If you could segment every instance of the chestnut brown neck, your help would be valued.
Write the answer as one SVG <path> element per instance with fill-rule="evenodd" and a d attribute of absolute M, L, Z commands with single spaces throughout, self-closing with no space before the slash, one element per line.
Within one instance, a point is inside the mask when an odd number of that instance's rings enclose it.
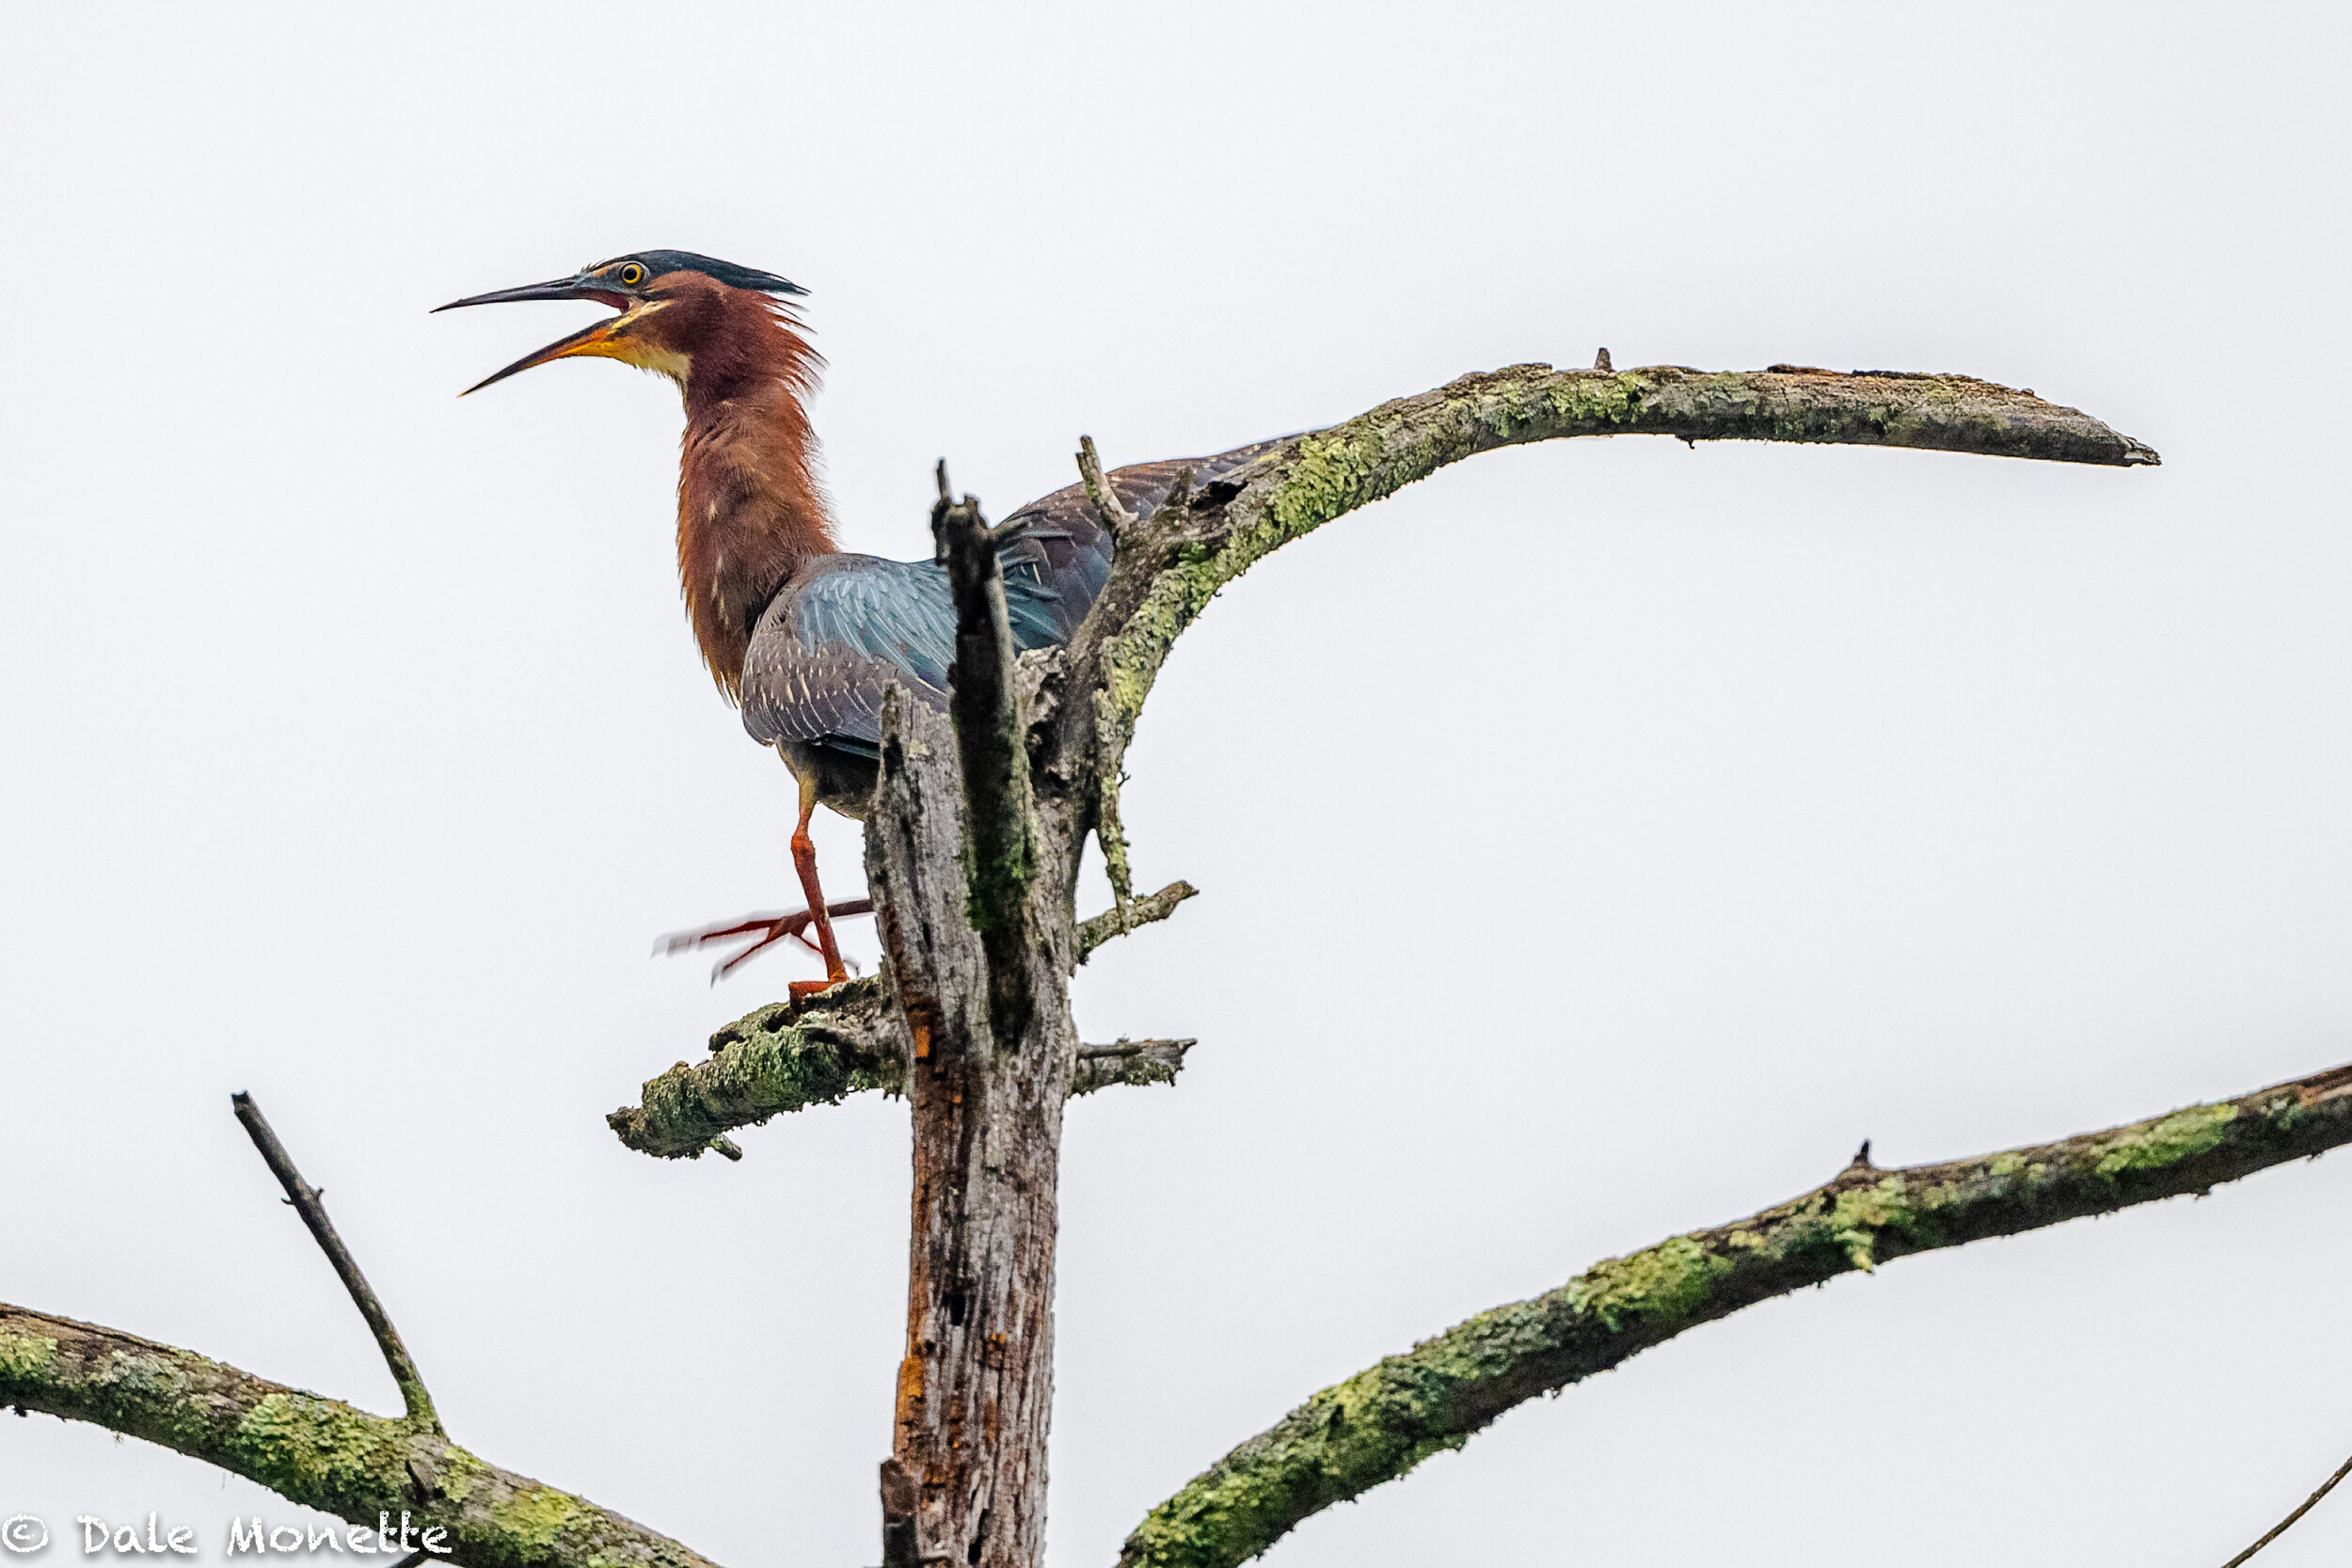
<path fill-rule="evenodd" d="M 803 405 L 821 360 L 765 296 L 714 285 L 676 300 L 677 327 L 691 364 L 683 387 L 688 420 L 682 449 L 677 540 L 681 586 L 694 636 L 714 678 L 731 699 L 737 693 L 752 631 L 773 596 L 809 557 L 837 552 L 824 498 L 814 477 L 814 438 Z"/>

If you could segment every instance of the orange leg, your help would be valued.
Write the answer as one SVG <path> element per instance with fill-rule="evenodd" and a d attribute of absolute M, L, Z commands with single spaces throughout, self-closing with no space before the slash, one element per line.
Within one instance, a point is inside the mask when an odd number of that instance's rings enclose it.
<path fill-rule="evenodd" d="M 669 934 L 657 942 L 657 953 L 673 956 L 734 939 L 752 938 L 748 946 L 714 966 L 711 976 L 713 982 L 724 978 L 752 957 L 787 939 L 797 942 L 810 953 L 821 957 L 821 949 L 805 935 L 814 920 L 813 911 L 804 909 L 786 914 L 754 914 L 735 923 Z M 831 919 L 837 920 L 873 912 L 873 902 L 868 897 L 830 903 L 825 909 Z"/>
<path fill-rule="evenodd" d="M 823 981 L 793 981 L 787 989 L 794 997 L 818 993 L 848 978 L 834 935 L 830 912 L 819 885 L 814 845 L 808 834 L 808 827 L 818 801 L 816 785 L 812 779 L 802 783 L 800 817 L 790 844 L 793 859 L 817 934 L 818 950 L 825 963 L 827 974 Z"/>
<path fill-rule="evenodd" d="M 790 990 L 795 996 L 818 993 L 849 977 L 832 929 L 832 920 L 874 912 L 872 899 L 861 898 L 829 904 L 824 901 L 818 882 L 814 847 L 807 831 L 818 800 L 814 784 L 803 782 L 800 791 L 800 816 L 790 842 L 795 866 L 809 905 L 803 910 L 782 914 L 756 913 L 731 924 L 672 933 L 657 941 L 656 953 L 673 956 L 739 938 L 753 938 L 748 946 L 715 965 L 710 977 L 714 984 L 756 954 L 786 939 L 795 941 L 826 962 L 826 980 L 792 983 Z M 811 942 L 807 933 L 814 925 L 818 941 Z"/>

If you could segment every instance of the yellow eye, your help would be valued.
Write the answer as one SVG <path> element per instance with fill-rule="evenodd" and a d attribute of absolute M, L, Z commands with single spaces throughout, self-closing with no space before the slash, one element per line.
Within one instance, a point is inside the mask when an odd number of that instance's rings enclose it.
<path fill-rule="evenodd" d="M 628 286 L 634 286 L 644 281 L 646 276 L 646 269 L 641 264 L 635 261 L 630 261 L 622 266 L 617 275 L 619 281 Z"/>

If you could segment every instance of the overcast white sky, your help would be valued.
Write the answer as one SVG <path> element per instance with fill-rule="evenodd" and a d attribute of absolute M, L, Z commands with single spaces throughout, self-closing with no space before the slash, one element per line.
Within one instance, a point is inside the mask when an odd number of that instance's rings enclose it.
<path fill-rule="evenodd" d="M 0 398 L 1 1298 L 113 1325 L 384 1411 L 398 1402 L 362 1327 L 229 1114 L 232 1089 L 262 1101 L 399 1320 L 459 1441 L 745 1567 L 871 1563 L 904 1293 L 905 1109 L 875 1098 L 750 1131 L 743 1164 L 658 1164 L 620 1149 L 601 1115 L 807 968 L 781 957 L 712 991 L 700 963 L 649 960 L 656 932 L 788 900 L 788 778 L 712 693 L 682 621 L 669 550 L 678 406 L 667 384 L 599 361 L 553 366 L 460 404 L 456 389 L 593 315 L 583 305 L 426 316 L 427 307 L 640 246 L 692 247 L 799 278 L 832 372 L 815 412 L 845 533 L 857 548 L 917 556 L 934 457 L 1000 514 L 1066 481 L 1080 431 L 1119 462 L 1221 450 L 1513 360 L 1965 370 L 2081 406 L 2161 449 L 2162 469 L 2113 472 L 1890 451 L 1584 441 L 1482 457 L 1282 553 L 1229 592 L 1168 665 L 1131 760 L 1138 879 L 1190 878 L 1204 895 L 1081 974 L 1088 1034 L 1200 1036 L 1182 1085 L 1073 1106 L 1066 1154 L 1051 1558 L 1101 1565 L 1152 1503 L 1313 1390 L 1478 1310 L 1823 1180 L 1868 1135 L 1883 1164 L 1928 1162 L 2115 1123 L 2352 1058 L 2352 538 L 2342 496 L 2347 30 L 2338 7 L 12 7 L 0 16 L 0 233 L 10 303 Z M 2352 1452 L 2351 1157 L 2177 1203 L 1916 1260 L 1743 1313 L 1542 1403 L 1279 1544 L 1274 1565 L 2218 1563 Z M 294 1510 L 167 1451 L 40 1418 L 0 1421 L 0 1510 L 194 1523 L 213 1560 L 230 1513 Z M 2267 1554 L 2276 1568 L 2352 1555 L 2352 1501 L 2331 1500 Z M 839 896 L 857 879 L 853 826 L 819 831 Z"/>

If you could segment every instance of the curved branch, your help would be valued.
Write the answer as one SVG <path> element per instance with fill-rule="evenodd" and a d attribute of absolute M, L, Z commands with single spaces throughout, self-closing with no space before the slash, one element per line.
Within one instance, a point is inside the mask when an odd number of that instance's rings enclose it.
<path fill-rule="evenodd" d="M 1343 423 L 1277 444 L 1247 468 L 1126 528 L 1104 592 L 1073 646 L 1073 689 L 1099 689 L 1092 712 L 1069 714 L 1063 740 L 1073 755 L 1092 750 L 1094 778 L 1113 781 L 1140 708 L 1172 643 L 1219 589 L 1272 550 L 1458 460 L 1496 448 L 1574 436 L 1655 434 L 1696 441 L 1755 440 L 1886 446 L 2119 467 L 2157 464 L 2157 452 L 2079 411 L 1972 377 L 1884 372 L 1840 372 L 1782 364 L 1758 372 L 1706 372 L 1681 367 L 1567 372 L 1532 363 L 1467 376 L 1431 391 L 1390 403 Z M 1106 791 L 1104 815 L 1117 811 Z"/>
<path fill-rule="evenodd" d="M 1882 1171 L 1862 1155 L 1828 1184 L 1754 1216 L 1600 1263 L 1550 1293 L 1483 1313 L 1312 1398 L 1271 1429 L 1241 1446 L 1153 1511 L 1123 1545 L 1120 1568 L 1232 1568 L 1263 1551 L 1307 1516 L 1406 1473 L 1434 1452 L 1455 1448 L 1514 1405 L 1614 1367 L 1646 1348 L 1761 1301 L 1903 1257 L 2193 1193 L 2352 1141 L 2352 1065 L 2109 1131 L 1947 1164 Z"/>
<path fill-rule="evenodd" d="M 405 1511 L 449 1534 L 433 1554 L 473 1568 L 709 1568 L 707 1560 L 668 1538 L 581 1499 L 487 1464 L 435 1432 L 272 1383 L 203 1356 L 92 1325 L 0 1304 L 0 1402 L 142 1438 L 249 1479 L 293 1501 L 372 1528 L 384 1513 L 398 1521 Z"/>

